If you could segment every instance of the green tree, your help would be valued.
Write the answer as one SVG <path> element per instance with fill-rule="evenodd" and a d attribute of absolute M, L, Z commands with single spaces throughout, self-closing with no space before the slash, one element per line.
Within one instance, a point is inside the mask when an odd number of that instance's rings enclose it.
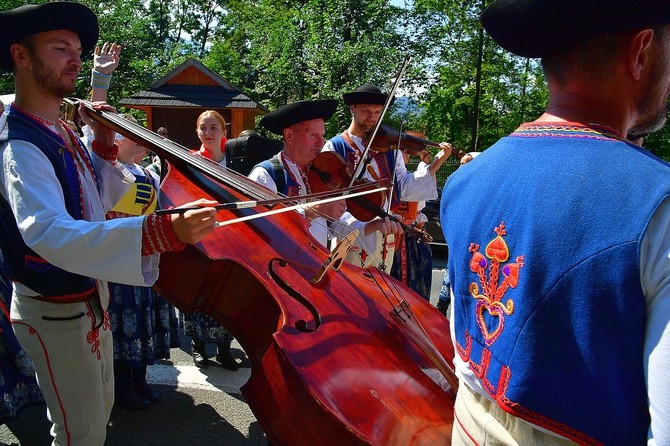
<path fill-rule="evenodd" d="M 391 5 L 388 0 L 361 1 L 357 0 L 265 0 L 249 1 L 239 0 L 227 3 L 229 13 L 221 18 L 225 25 L 220 27 L 208 60 L 212 68 L 236 82 L 270 109 L 296 100 L 318 98 L 340 98 L 343 93 L 368 82 L 374 83 L 385 89 L 389 88 L 403 55 L 402 9 Z M 329 134 L 338 131 L 349 122 L 347 112 L 342 106 L 329 125 Z M 244 73 L 236 70 L 235 65 L 244 67 Z"/>
<path fill-rule="evenodd" d="M 119 100 L 144 88 L 154 80 L 157 70 L 156 61 L 158 60 L 156 46 L 152 44 L 150 20 L 142 0 L 111 0 L 89 1 L 83 1 L 97 14 L 100 27 L 100 35 L 99 46 L 106 41 L 119 43 L 122 47 L 121 61 L 119 66 L 115 72 L 108 95 L 108 101 L 112 104 L 116 104 Z M 83 66 L 76 93 L 77 97 L 88 97 L 90 89 L 90 72 L 92 68 L 92 55 L 87 55 L 83 60 Z"/>
<path fill-rule="evenodd" d="M 500 49 L 482 30 L 478 18 L 486 2 L 469 2 L 461 0 L 417 0 L 413 10 L 413 22 L 424 29 L 422 43 L 431 62 L 428 70 L 435 76 L 427 81 L 425 93 L 419 97 L 420 108 L 424 111 L 419 117 L 420 124 L 432 139 L 453 141 L 462 150 L 482 150 L 526 120 L 538 115 L 543 110 L 547 95 L 540 68 L 537 62 L 516 57 Z"/>

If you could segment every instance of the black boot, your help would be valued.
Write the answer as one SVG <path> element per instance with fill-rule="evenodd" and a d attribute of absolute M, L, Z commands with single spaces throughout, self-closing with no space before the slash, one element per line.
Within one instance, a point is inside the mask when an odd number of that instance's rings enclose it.
<path fill-rule="evenodd" d="M 194 362 L 197 367 L 204 368 L 208 366 L 210 362 L 206 354 L 205 347 L 205 343 L 203 342 L 192 340 L 191 344 L 192 350 L 192 354 Z"/>
<path fill-rule="evenodd" d="M 132 368 L 129 366 L 117 364 L 114 365 L 115 381 L 115 403 L 116 403 L 128 409 L 135 410 L 148 408 L 151 404 L 147 399 L 135 392 L 133 385 Z"/>
<path fill-rule="evenodd" d="M 230 348 L 232 340 L 228 340 L 217 344 L 217 348 L 216 361 L 223 367 L 227 369 L 232 371 L 236 371 L 239 369 L 239 365 L 236 361 L 231 355 Z"/>
<path fill-rule="evenodd" d="M 133 385 L 134 389 L 139 395 L 143 397 L 147 400 L 152 403 L 158 403 L 161 399 L 161 395 L 150 387 L 146 381 L 146 366 L 141 367 L 132 367 L 133 381 Z"/>

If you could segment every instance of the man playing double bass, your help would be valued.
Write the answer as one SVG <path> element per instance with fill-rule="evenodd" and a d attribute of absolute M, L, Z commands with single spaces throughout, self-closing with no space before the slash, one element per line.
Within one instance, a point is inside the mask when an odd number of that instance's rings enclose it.
<path fill-rule="evenodd" d="M 407 171 L 403 157 L 399 150 L 391 150 L 381 153 L 370 152 L 370 157 L 363 178 L 372 181 L 390 179 L 394 180 L 391 208 L 402 200 L 407 201 L 425 201 L 437 198 L 436 179 L 434 173 L 451 154 L 454 147 L 447 143 L 440 143 L 442 150 L 436 155 L 428 169 L 412 173 Z M 383 108 L 388 96 L 377 87 L 371 84 L 365 84 L 353 91 L 343 95 L 343 102 L 348 106 L 352 116 L 350 125 L 345 131 L 326 142 L 322 151 L 335 151 L 345 159 L 352 173 L 360 161 L 367 145 L 366 136 L 373 131 L 382 115 Z M 365 242 L 359 249 L 367 251 L 361 258 L 381 261 L 390 267 L 393 256 L 393 241 L 390 236 L 385 244 L 379 233 L 366 233 Z M 350 213 L 345 213 L 341 219 L 356 230 L 365 223 L 357 221 Z M 401 232 L 394 232 L 394 239 Z"/>
<path fill-rule="evenodd" d="M 72 94 L 82 65 L 82 54 L 92 51 L 99 36 L 98 20 L 93 11 L 83 4 L 72 2 L 52 2 L 41 4 L 29 4 L 0 12 L 0 70 L 11 73 L 15 81 L 16 98 L 0 119 L 0 153 L 3 159 L 0 174 L 0 246 L 13 286 L 11 309 L 12 324 L 17 338 L 33 363 L 38 382 L 46 401 L 54 444 L 77 446 L 103 445 L 114 398 L 114 378 L 112 372 L 112 338 L 107 310 L 109 299 L 108 280 L 140 286 L 151 286 L 158 278 L 159 253 L 183 249 L 185 243 L 197 243 L 214 229 L 216 210 L 212 201 L 200 200 L 192 203 L 204 207 L 178 215 L 154 215 L 105 220 L 105 214 L 125 193 L 134 177 L 117 160 L 118 147 L 114 142 L 114 131 L 98 124 L 85 113 L 82 118 L 94 134 L 91 152 L 58 115 L 63 98 Z"/>

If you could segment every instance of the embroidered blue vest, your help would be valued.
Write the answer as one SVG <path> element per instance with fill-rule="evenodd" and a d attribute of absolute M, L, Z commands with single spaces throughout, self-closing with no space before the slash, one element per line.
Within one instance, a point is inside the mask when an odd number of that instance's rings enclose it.
<path fill-rule="evenodd" d="M 12 211 L 7 201 L 0 195 L 0 248 L 4 255 L 9 277 L 13 280 L 21 283 L 42 295 L 45 300 L 60 302 L 86 301 L 95 290 L 95 283 L 93 279 L 65 271 L 49 263 L 28 247 L 24 242 L 19 231 Z M 66 208 L 69 215 L 78 221 L 83 218 L 80 200 L 80 186 L 75 161 L 61 139 L 46 128 L 15 108 L 11 107 L 0 119 L 0 146 L 4 146 L 9 140 L 22 140 L 32 143 L 42 151 L 51 163 L 62 189 Z M 87 151 L 81 145 L 83 154 L 88 155 Z"/>
<path fill-rule="evenodd" d="M 298 196 L 299 194 L 300 186 L 294 178 L 288 173 L 283 164 L 276 154 L 272 159 L 263 161 L 257 165 L 265 169 L 274 181 L 278 189 L 277 192 L 285 196 Z M 283 175 L 283 178 L 278 178 L 278 174 Z"/>
<path fill-rule="evenodd" d="M 353 172 L 356 166 L 358 155 L 357 150 L 350 145 L 340 133 L 330 140 L 336 152 L 341 155 L 346 162 L 351 172 Z M 377 163 L 381 173 L 382 179 L 393 178 L 393 170 L 395 169 L 396 155 L 396 150 L 388 150 L 390 151 L 374 154 L 373 157 Z M 401 200 L 400 191 L 396 180 L 394 184 L 394 190 L 392 198 L 392 206 L 398 206 Z"/>
<path fill-rule="evenodd" d="M 454 296 L 454 328 L 458 355 L 467 362 L 491 397 L 506 411 L 581 444 L 644 445 L 650 420 L 642 359 L 645 328 L 645 303 L 640 281 L 640 244 L 652 214 L 670 193 L 670 165 L 636 146 L 580 125 L 551 126 L 525 125 L 511 135 L 502 139 L 478 158 L 459 169 L 448 179 L 441 203 L 441 217 L 449 252 L 448 268 Z"/>

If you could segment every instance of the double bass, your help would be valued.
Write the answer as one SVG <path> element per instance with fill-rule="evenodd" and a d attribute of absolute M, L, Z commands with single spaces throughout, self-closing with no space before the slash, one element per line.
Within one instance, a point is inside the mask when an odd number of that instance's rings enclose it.
<path fill-rule="evenodd" d="M 181 311 L 206 313 L 222 324 L 239 342 L 251 362 L 251 376 L 240 390 L 272 445 L 316 445 L 321 444 L 368 445 L 450 445 L 454 403 L 457 381 L 450 368 L 454 353 L 448 322 L 434 307 L 404 285 L 374 268 L 364 269 L 345 263 L 331 263 L 331 254 L 310 236 L 305 220 L 291 211 L 219 227 L 196 245 L 187 245 L 183 251 L 162 254 L 156 290 Z M 90 117 L 159 154 L 167 171 L 162 179 L 160 198 L 163 207 L 205 198 L 225 203 L 278 198 L 273 193 L 254 182 L 192 154 L 186 149 L 114 114 L 95 110 L 87 103 Z M 220 210 L 216 218 L 220 222 L 257 215 L 268 208 L 262 207 Z"/>

